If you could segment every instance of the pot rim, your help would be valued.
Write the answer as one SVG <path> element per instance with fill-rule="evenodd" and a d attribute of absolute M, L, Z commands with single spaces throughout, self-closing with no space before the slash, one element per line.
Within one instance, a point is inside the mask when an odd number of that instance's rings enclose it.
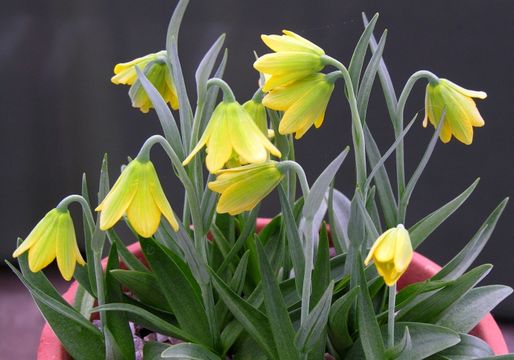
<path fill-rule="evenodd" d="M 442 267 L 419 253 L 414 252 L 412 261 L 404 275 L 398 280 L 398 290 L 412 283 L 424 281 L 435 275 Z M 496 355 L 501 355 L 508 354 L 508 349 L 501 330 L 491 314 L 489 312 L 469 334 L 476 336 L 487 342 Z M 46 322 L 41 333 L 37 356 L 37 360 L 71 360 L 71 359 L 49 325 Z M 75 280 L 63 295 L 63 297 L 68 303 L 72 304 L 79 284 Z M 127 247 L 129 251 L 138 256 L 142 256 L 139 243 L 135 242 Z M 265 218 L 257 218 L 256 228 L 260 230 L 272 220 Z M 102 265 L 105 269 L 107 258 L 102 259 Z"/>

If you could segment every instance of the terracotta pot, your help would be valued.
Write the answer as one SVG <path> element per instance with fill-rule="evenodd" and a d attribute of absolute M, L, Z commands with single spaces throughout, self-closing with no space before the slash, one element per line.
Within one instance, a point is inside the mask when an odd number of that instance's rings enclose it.
<path fill-rule="evenodd" d="M 491 314 L 487 314 L 482 321 L 469 333 L 480 338 L 487 342 L 497 356 L 509 353 L 505 340 L 501 331 Z M 413 259 L 407 271 L 398 282 L 398 288 L 400 289 L 407 285 L 417 282 L 423 281 L 433 276 L 442 268 L 429 259 L 418 253 L 414 253 Z M 71 360 L 71 359 L 48 324 L 45 324 L 41 334 L 37 357 L 38 360 Z M 74 300 L 78 285 L 78 282 L 73 282 L 68 290 L 63 294 L 63 298 L 71 304 Z M 127 248 L 139 258 L 143 258 L 139 243 L 134 243 Z M 257 223 L 257 230 L 262 229 L 271 219 L 258 218 Z M 107 259 L 103 259 L 102 264 L 105 267 Z"/>

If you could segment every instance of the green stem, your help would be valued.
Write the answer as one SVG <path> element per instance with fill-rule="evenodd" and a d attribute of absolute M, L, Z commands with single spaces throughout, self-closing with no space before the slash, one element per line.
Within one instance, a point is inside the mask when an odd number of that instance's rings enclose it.
<path fill-rule="evenodd" d="M 439 78 L 431 72 L 424 70 L 413 73 L 406 83 L 397 103 L 395 119 L 393 119 L 393 126 L 396 139 L 403 130 L 404 124 L 404 111 L 406 102 L 416 82 L 421 79 L 425 78 L 431 83 L 435 83 L 439 82 Z M 405 190 L 405 174 L 404 151 L 404 142 L 402 138 L 396 150 L 397 187 L 398 204 L 399 204 Z M 405 219 L 398 218 L 398 222 L 404 222 Z M 400 205 L 398 211 L 398 217 L 400 217 Z"/>
<path fill-rule="evenodd" d="M 364 135 L 362 124 L 358 110 L 358 107 L 354 90 L 350 75 L 346 67 L 339 61 L 327 55 L 322 55 L 322 62 L 327 65 L 331 65 L 337 68 L 341 73 L 344 79 L 348 96 L 348 100 L 350 107 L 352 119 L 352 136 L 354 147 L 356 167 L 357 185 L 363 188 L 366 178 L 366 159 Z"/>
<path fill-rule="evenodd" d="M 76 202 L 80 204 L 85 215 L 87 224 L 91 233 L 92 234 L 94 230 L 95 226 L 95 222 L 93 218 L 91 209 L 88 203 L 85 198 L 80 195 L 73 194 L 75 195 L 70 195 L 61 200 L 57 207 L 59 209 L 67 209 L 70 204 Z"/>
<path fill-rule="evenodd" d="M 165 138 L 160 135 L 154 135 L 147 139 L 139 152 L 144 156 L 148 156 L 153 145 L 159 144 L 167 154 L 176 170 L 179 178 L 184 186 L 189 205 L 194 229 L 193 233 L 194 237 L 195 248 L 206 265 L 208 263 L 207 248 L 207 242 L 206 233 L 203 227 L 203 218 L 201 212 L 199 199 L 196 190 L 180 160 Z M 218 332 L 212 289 L 209 283 L 200 282 L 204 305 L 209 316 L 209 325 L 213 336 L 217 336 Z"/>
<path fill-rule="evenodd" d="M 396 283 L 389 287 L 388 313 L 388 347 L 393 349 L 394 345 L 394 332 L 395 310 L 396 287 Z"/>
<path fill-rule="evenodd" d="M 262 101 L 266 94 L 262 90 L 262 88 L 259 88 L 254 94 L 252 97 L 252 101 L 253 101 L 257 103 L 262 103 Z"/>
<path fill-rule="evenodd" d="M 228 102 L 232 102 L 236 101 L 234 94 L 231 89 L 229 85 L 223 80 L 219 78 L 212 78 L 207 81 L 207 89 L 211 87 L 212 86 L 218 86 L 223 92 L 224 97 L 224 101 Z"/>
<path fill-rule="evenodd" d="M 304 199 L 308 196 L 310 190 L 305 173 L 303 169 L 299 164 L 294 161 L 287 160 L 277 163 L 278 170 L 284 171 L 288 170 L 289 171 L 293 171 L 297 176 L 303 193 Z"/>
<path fill-rule="evenodd" d="M 305 260 L 304 277 L 302 287 L 301 317 L 301 324 L 304 324 L 310 311 L 310 301 L 312 290 L 312 275 L 314 255 L 314 245 L 312 219 L 306 219 L 304 224 L 305 228 L 304 232 L 305 248 Z"/>

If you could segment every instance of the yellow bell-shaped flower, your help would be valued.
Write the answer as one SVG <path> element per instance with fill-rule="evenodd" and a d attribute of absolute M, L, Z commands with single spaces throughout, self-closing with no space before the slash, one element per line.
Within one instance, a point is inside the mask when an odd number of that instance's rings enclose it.
<path fill-rule="evenodd" d="M 395 284 L 401 276 L 407 269 L 412 259 L 413 251 L 408 231 L 401 224 L 394 228 L 390 229 L 385 232 L 376 240 L 364 262 L 366 266 L 372 259 L 379 274 L 383 279 L 387 286 L 391 286 Z"/>
<path fill-rule="evenodd" d="M 325 53 L 322 49 L 308 40 L 290 31 L 283 30 L 284 35 L 262 35 L 261 38 L 268 47 L 276 53 L 266 54 L 258 58 L 254 64 L 254 68 L 265 75 L 266 81 L 263 87 L 264 92 L 269 91 L 279 86 L 283 86 L 301 79 L 309 75 L 320 71 L 324 67 L 321 58 Z"/>
<path fill-rule="evenodd" d="M 209 189 L 213 191 L 221 194 L 216 211 L 219 213 L 228 213 L 231 215 L 236 215 L 245 211 L 250 211 L 276 187 L 282 179 L 283 175 L 277 167 L 275 161 L 267 161 L 262 163 L 254 164 L 218 171 L 216 180 L 208 183 Z"/>
<path fill-rule="evenodd" d="M 256 163 L 265 161 L 268 157 L 268 151 L 275 156 L 280 157 L 281 153 L 268 139 L 261 131 L 251 117 L 237 101 L 223 101 L 216 107 L 208 124 L 198 143 L 182 164 L 187 165 L 200 149 L 206 144 L 207 148 L 206 167 L 212 174 L 223 168 L 228 161 L 233 157 L 235 151 L 240 163 Z"/>
<path fill-rule="evenodd" d="M 290 85 L 275 88 L 264 97 L 263 104 L 267 107 L 271 109 L 285 112 L 279 124 L 279 133 L 286 134 L 296 133 L 295 138 L 300 139 L 308 130 L 313 124 L 317 129 L 321 126 L 324 120 L 327 105 L 334 88 L 334 82 L 328 80 L 327 75 L 320 73 L 310 75 L 305 78 Z"/>
<path fill-rule="evenodd" d="M 74 274 L 76 263 L 84 266 L 85 262 L 81 255 L 77 244 L 74 226 L 69 210 L 56 208 L 48 212 L 45 216 L 35 227 L 20 246 L 13 252 L 13 257 L 18 257 L 28 250 L 28 259 L 29 267 L 32 272 L 37 272 L 48 266 L 56 257 L 58 267 L 64 279 L 69 281 Z"/>
<path fill-rule="evenodd" d="M 179 107 L 177 92 L 172 78 L 170 70 L 166 62 L 166 56 L 167 52 L 164 50 L 157 53 L 153 53 L 126 63 L 117 64 L 114 69 L 115 76 L 110 79 L 115 84 L 120 84 L 131 85 L 129 95 L 132 101 L 132 106 L 140 109 L 143 113 L 147 113 L 153 106 L 145 90 L 137 79 L 136 66 L 140 69 L 154 86 L 166 102 L 170 104 L 173 109 L 177 110 Z"/>
<path fill-rule="evenodd" d="M 428 124 L 428 120 L 436 128 L 444 111 L 445 115 L 444 122 L 439 137 L 443 143 L 448 143 L 453 135 L 459 141 L 467 145 L 471 144 L 473 140 L 473 127 L 480 127 L 484 126 L 484 122 L 477 108 L 473 98 L 485 99 L 488 95 L 482 91 L 474 91 L 465 89 L 445 79 L 440 79 L 439 83 L 430 83 L 427 85 L 425 101 L 425 118 L 423 122 L 425 128 Z"/>
<path fill-rule="evenodd" d="M 165 217 L 175 231 L 178 231 L 178 224 L 170 205 L 164 193 L 153 165 L 151 161 L 141 161 L 136 158 L 127 165 L 110 191 L 101 203 L 95 210 L 101 211 L 100 220 L 100 229 L 105 230 L 109 229 L 115 225 L 125 213 L 130 224 L 139 235 L 146 238 L 150 237 L 157 231 L 161 218 L 161 214 Z"/>

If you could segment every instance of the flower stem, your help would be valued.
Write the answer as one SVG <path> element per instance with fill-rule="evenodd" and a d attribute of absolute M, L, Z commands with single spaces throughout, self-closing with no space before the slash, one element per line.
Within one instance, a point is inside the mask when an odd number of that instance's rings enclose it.
<path fill-rule="evenodd" d="M 287 170 L 292 171 L 297 175 L 302 191 L 304 197 L 305 199 L 308 195 L 310 190 L 309 187 L 305 173 L 303 169 L 297 162 L 289 160 L 285 160 L 278 163 L 277 166 L 279 170 Z"/>
<path fill-rule="evenodd" d="M 91 209 L 88 203 L 85 198 L 80 195 L 74 194 L 75 195 L 70 195 L 61 200 L 57 206 L 58 209 L 67 209 L 70 204 L 74 202 L 78 202 L 81 206 L 86 219 L 87 225 L 92 235 L 95 227 L 95 222 L 93 218 Z"/>
<path fill-rule="evenodd" d="M 398 101 L 396 109 L 395 119 L 393 119 L 393 126 L 396 138 L 400 135 L 403 130 L 404 124 L 404 111 L 406 102 L 416 82 L 421 79 L 425 78 L 431 83 L 435 83 L 439 82 L 439 78 L 431 72 L 424 70 L 416 72 L 409 78 L 404 87 Z M 398 209 L 398 217 L 397 221 L 401 223 L 405 222 L 405 212 L 401 209 L 400 200 L 403 196 L 405 189 L 405 174 L 404 151 L 404 140 L 402 139 L 398 145 L 396 152 L 397 185 Z"/>
<path fill-rule="evenodd" d="M 219 78 L 212 78 L 207 81 L 207 88 L 209 88 L 212 86 L 218 86 L 223 92 L 224 97 L 224 101 L 228 102 L 232 102 L 236 101 L 234 94 L 229 85 L 223 80 Z"/>
<path fill-rule="evenodd" d="M 396 283 L 394 284 L 388 288 L 389 292 L 388 307 L 388 347 L 393 349 L 394 345 L 394 332 L 395 310 L 396 287 Z"/>
<path fill-rule="evenodd" d="M 327 65 L 331 65 L 337 68 L 340 72 L 344 79 L 348 96 L 348 100 L 350 107 L 352 119 L 352 136 L 354 147 L 356 166 L 357 185 L 363 188 L 366 178 L 366 163 L 365 142 L 362 124 L 358 110 L 358 107 L 354 90 L 350 75 L 346 67 L 339 61 L 327 55 L 322 55 L 322 61 Z"/>

